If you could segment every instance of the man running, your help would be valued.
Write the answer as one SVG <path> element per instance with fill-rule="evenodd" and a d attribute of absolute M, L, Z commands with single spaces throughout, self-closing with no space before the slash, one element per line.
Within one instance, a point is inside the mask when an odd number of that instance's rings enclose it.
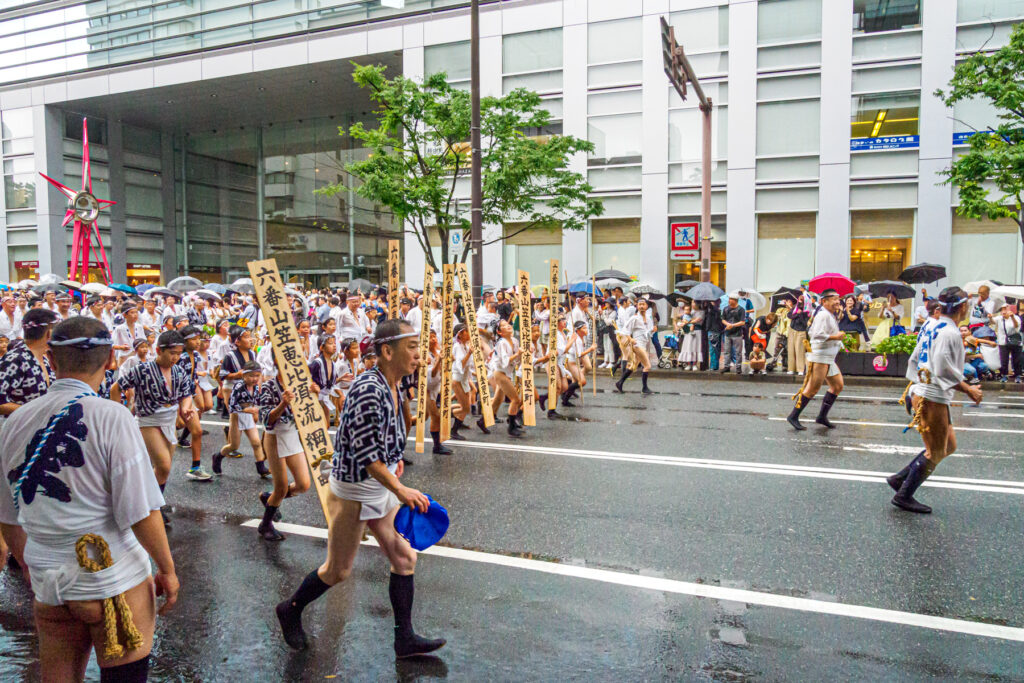
<path fill-rule="evenodd" d="M 833 289 L 826 289 L 821 295 L 820 305 L 813 311 L 808 335 L 812 349 L 805 357 L 807 367 L 804 385 L 795 397 L 796 403 L 787 420 L 794 429 L 801 431 L 807 429 L 799 422 L 799 415 L 817 393 L 823 383 L 827 383 L 829 388 L 823 399 L 821 408 L 815 422 L 833 430 L 836 426 L 828 420 L 828 415 L 844 385 L 842 373 L 834 360 L 843 347 L 842 341 L 845 335 L 838 327 L 837 315 L 841 307 L 841 303 L 838 292 Z"/>
<path fill-rule="evenodd" d="M 374 342 L 379 361 L 376 367 L 357 376 L 348 394 L 334 442 L 335 450 L 328 499 L 329 524 L 327 558 L 321 566 L 308 574 L 292 597 L 278 604 L 276 610 L 285 640 L 294 649 L 306 649 L 307 640 L 301 621 L 302 610 L 333 586 L 350 577 L 365 526 L 373 534 L 391 564 L 389 595 L 395 618 L 394 649 L 398 658 L 424 655 L 445 645 L 445 639 L 426 639 L 414 633 L 411 622 L 417 554 L 395 530 L 394 520 L 399 504 L 425 512 L 431 503 L 425 495 L 400 483 L 407 429 L 403 416 L 404 397 L 399 389 L 400 379 L 416 371 L 419 361 L 419 332 L 402 320 L 387 320 L 376 327 Z"/>

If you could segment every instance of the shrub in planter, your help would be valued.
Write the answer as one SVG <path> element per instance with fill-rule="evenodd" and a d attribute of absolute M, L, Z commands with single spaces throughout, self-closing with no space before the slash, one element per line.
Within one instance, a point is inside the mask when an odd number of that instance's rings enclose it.
<path fill-rule="evenodd" d="M 917 338 L 915 335 L 907 334 L 888 337 L 877 345 L 876 351 L 884 355 L 895 355 L 904 354 L 908 355 L 912 354 L 916 346 Z"/>

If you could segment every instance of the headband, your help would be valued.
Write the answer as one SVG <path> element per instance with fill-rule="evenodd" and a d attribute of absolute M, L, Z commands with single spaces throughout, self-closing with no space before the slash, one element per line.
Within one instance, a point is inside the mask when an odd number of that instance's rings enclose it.
<path fill-rule="evenodd" d="M 947 309 L 951 309 L 956 307 L 968 301 L 968 297 L 965 297 L 953 302 L 942 302 Z"/>
<path fill-rule="evenodd" d="M 405 333 L 376 339 L 378 338 L 373 339 L 373 343 L 377 345 L 390 343 L 404 338 L 417 337 L 419 336 L 419 332 L 411 332 Z"/>
<path fill-rule="evenodd" d="M 100 346 L 109 346 L 113 345 L 113 341 L 109 332 L 105 330 L 99 336 L 91 337 L 77 337 L 69 339 L 62 339 L 52 338 L 48 343 L 49 346 L 62 347 L 69 346 L 80 349 L 89 349 Z"/>

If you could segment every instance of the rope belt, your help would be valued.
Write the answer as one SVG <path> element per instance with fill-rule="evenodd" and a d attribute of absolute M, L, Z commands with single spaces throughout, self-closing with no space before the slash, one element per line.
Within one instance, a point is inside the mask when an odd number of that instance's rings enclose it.
<path fill-rule="evenodd" d="M 903 430 L 904 433 L 912 428 L 916 428 L 919 433 L 923 433 L 929 430 L 928 425 L 922 420 L 923 404 L 923 399 L 912 412 L 912 418 L 909 424 Z M 925 384 L 931 384 L 932 374 L 927 368 L 920 368 L 917 373 L 918 379 L 918 383 Z M 901 406 L 906 406 L 910 389 L 913 387 L 914 383 L 912 382 L 907 386 L 898 402 Z"/>
<path fill-rule="evenodd" d="M 143 638 L 134 623 L 132 614 L 123 593 L 111 598 L 103 599 L 103 624 L 105 632 L 105 641 L 104 657 L 108 659 L 116 659 L 124 656 L 126 650 L 134 650 L 143 646 Z M 113 563 L 108 544 L 101 536 L 94 534 L 85 534 L 75 543 L 76 555 L 80 566 L 87 572 L 96 572 L 111 567 Z M 117 615 L 120 615 L 122 628 L 126 643 L 122 646 L 118 639 Z M 89 544 L 94 545 L 100 558 L 99 563 L 88 555 Z"/>

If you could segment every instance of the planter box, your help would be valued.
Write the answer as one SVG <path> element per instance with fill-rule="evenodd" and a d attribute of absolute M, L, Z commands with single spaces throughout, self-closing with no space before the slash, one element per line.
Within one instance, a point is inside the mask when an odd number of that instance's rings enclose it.
<path fill-rule="evenodd" d="M 853 376 L 876 376 L 903 377 L 906 373 L 909 356 L 905 354 L 893 354 L 885 355 L 874 353 L 854 353 L 842 352 L 837 357 L 836 362 L 843 374 Z"/>

